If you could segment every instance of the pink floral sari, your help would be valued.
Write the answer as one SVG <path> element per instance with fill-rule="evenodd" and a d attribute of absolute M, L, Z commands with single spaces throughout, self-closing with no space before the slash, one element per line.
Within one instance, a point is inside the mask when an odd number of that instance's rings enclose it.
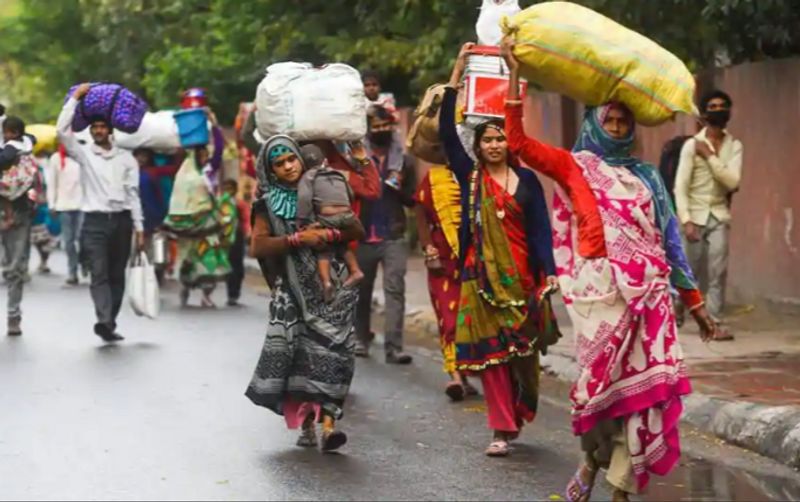
<path fill-rule="evenodd" d="M 557 186 L 554 201 L 554 243 L 556 264 L 565 301 L 575 329 L 577 357 L 581 373 L 571 392 L 574 433 L 582 436 L 603 420 L 622 419 L 635 474 L 640 490 L 646 486 L 650 472 L 665 476 L 678 461 L 680 454 L 678 424 L 682 409 L 681 396 L 691 392 L 677 332 L 669 288 L 669 267 L 656 223 L 652 194 L 640 179 L 622 167 L 610 167 L 594 154 L 582 151 L 574 156 L 596 197 L 603 222 L 608 258 L 584 259 L 577 254 L 577 223 L 568 196 Z"/>

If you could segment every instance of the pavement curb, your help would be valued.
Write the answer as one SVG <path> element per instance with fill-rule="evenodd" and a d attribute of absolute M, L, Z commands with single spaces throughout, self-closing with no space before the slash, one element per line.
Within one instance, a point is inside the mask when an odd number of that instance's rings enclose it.
<path fill-rule="evenodd" d="M 768 406 L 742 401 L 729 401 L 711 397 L 697 392 L 684 399 L 683 422 L 729 443 L 752 451 L 796 469 L 800 469 L 800 406 Z M 565 382 L 574 382 L 579 376 L 578 366 L 575 359 L 565 354 L 551 351 L 548 355 L 542 357 L 541 362 L 543 370 Z M 413 324 L 415 328 L 423 328 L 423 332 L 435 336 L 439 331 L 435 321 L 416 315 Z M 383 306 L 377 303 L 376 314 L 383 314 Z"/>

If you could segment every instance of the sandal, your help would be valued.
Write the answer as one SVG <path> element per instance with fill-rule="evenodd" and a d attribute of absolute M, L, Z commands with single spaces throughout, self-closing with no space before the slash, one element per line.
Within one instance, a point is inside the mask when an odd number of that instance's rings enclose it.
<path fill-rule="evenodd" d="M 579 468 L 566 488 L 565 498 L 570 502 L 589 502 L 594 483 L 595 478 L 597 471 L 589 469 L 588 465 L 584 465 Z M 590 481 L 586 484 L 581 477 L 582 473 L 587 473 L 590 477 Z M 576 496 L 572 495 L 576 487 L 578 488 L 578 492 Z"/>
<path fill-rule="evenodd" d="M 485 454 L 490 457 L 505 457 L 510 454 L 510 450 L 509 443 L 504 440 L 494 440 L 485 451 Z"/>
<path fill-rule="evenodd" d="M 347 442 L 347 435 L 343 432 L 334 430 L 329 432 L 324 432 L 322 438 L 322 446 L 321 448 L 323 452 L 331 452 L 336 450 L 342 446 Z"/>
<path fill-rule="evenodd" d="M 313 428 L 306 428 L 304 427 L 301 432 L 296 444 L 300 447 L 317 447 L 318 443 L 316 432 Z"/>
<path fill-rule="evenodd" d="M 463 401 L 465 394 L 465 389 L 463 385 L 456 381 L 452 381 L 447 384 L 445 391 L 445 394 L 454 402 L 458 402 Z"/>

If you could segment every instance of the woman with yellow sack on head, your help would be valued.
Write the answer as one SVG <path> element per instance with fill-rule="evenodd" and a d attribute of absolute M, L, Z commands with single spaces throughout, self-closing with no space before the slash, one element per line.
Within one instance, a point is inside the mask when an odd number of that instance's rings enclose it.
<path fill-rule="evenodd" d="M 607 468 L 607 479 L 614 488 L 614 500 L 626 500 L 646 487 L 650 474 L 666 475 L 680 459 L 678 424 L 682 410 L 681 397 L 691 392 L 678 337 L 670 288 L 675 287 L 692 312 L 706 340 L 717 330 L 707 313 L 684 252 L 670 200 L 656 168 L 631 156 L 635 130 L 634 116 L 626 106 L 615 102 L 587 109 L 577 143 L 571 152 L 544 144 L 525 136 L 522 125 L 522 108 L 518 88 L 520 65 L 514 54 L 514 41 L 507 39 L 503 42 L 502 53 L 511 71 L 506 111 L 506 121 L 510 150 L 537 171 L 557 181 L 553 205 L 554 250 L 560 285 L 575 333 L 580 375 L 571 392 L 573 432 L 580 437 L 585 459 L 567 488 L 567 498 L 572 501 L 588 502 L 598 469 Z"/>

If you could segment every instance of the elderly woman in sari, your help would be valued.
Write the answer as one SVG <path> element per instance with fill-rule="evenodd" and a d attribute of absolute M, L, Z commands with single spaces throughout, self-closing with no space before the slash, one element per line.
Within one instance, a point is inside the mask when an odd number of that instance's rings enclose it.
<path fill-rule="evenodd" d="M 203 292 L 202 307 L 215 307 L 211 297 L 217 283 L 226 279 L 231 270 L 228 258 L 228 250 L 235 237 L 235 226 L 237 222 L 235 201 L 225 192 L 216 198 L 214 190 L 203 170 L 208 164 L 208 150 L 204 147 L 198 147 L 184 161 L 176 176 L 168 214 L 163 227 L 178 238 L 178 250 L 179 278 L 181 285 L 180 297 L 182 306 L 187 305 L 191 289 L 200 288 Z"/>
<path fill-rule="evenodd" d="M 269 139 L 261 149 L 256 168 L 261 198 L 254 203 L 251 254 L 258 259 L 263 273 L 272 291 L 265 343 L 253 377 L 245 395 L 255 403 L 283 416 L 289 429 L 302 429 L 297 446 L 312 447 L 317 445 L 316 423 L 322 422 L 322 451 L 333 451 L 345 444 L 348 436 L 335 428 L 336 421 L 342 417 L 344 404 L 354 372 L 354 320 L 358 289 L 342 287 L 347 278 L 347 266 L 338 258 L 331 259 L 331 275 L 336 286 L 333 300 L 326 303 L 313 249 L 337 243 L 344 243 L 362 238 L 364 233 L 360 225 L 348 231 L 331 231 L 327 229 L 310 229 L 298 231 L 296 223 L 297 203 L 297 186 L 305 167 L 297 144 L 290 137 L 278 135 Z"/>
<path fill-rule="evenodd" d="M 465 67 L 466 55 L 472 44 L 464 44 L 443 98 L 440 116 L 440 133 L 449 164 L 458 182 L 462 207 L 459 237 L 459 260 L 461 267 L 461 287 L 455 336 L 456 370 L 478 374 L 481 379 L 487 406 L 489 428 L 493 430 L 493 439 L 485 453 L 490 456 L 507 456 L 510 452 L 509 442 L 517 437 L 525 421 L 533 421 L 537 410 L 539 370 L 539 352 L 559 337 L 546 293 L 555 285 L 555 267 L 552 252 L 551 230 L 541 185 L 532 171 L 519 168 L 509 153 L 502 121 L 492 120 L 477 127 L 473 147 L 478 163 L 473 162 L 462 145 L 456 130 L 455 113 L 458 86 Z"/>
<path fill-rule="evenodd" d="M 682 248 L 677 221 L 657 169 L 631 155 L 634 140 L 635 124 L 632 113 L 623 104 L 614 103 L 587 109 L 579 138 L 572 152 L 549 146 L 525 136 L 522 126 L 522 109 L 518 89 L 519 63 L 513 55 L 513 41 L 505 40 L 502 52 L 511 70 L 506 116 L 510 149 L 533 168 L 557 181 L 553 207 L 555 256 L 563 297 L 574 326 L 580 375 L 571 392 L 573 431 L 580 436 L 585 459 L 567 488 L 568 500 L 588 502 L 598 469 L 606 468 L 608 482 L 614 487 L 613 500 L 626 500 L 646 487 L 650 474 L 666 475 L 680 457 L 678 424 L 682 409 L 681 397 L 691 392 L 678 338 L 670 291 L 673 286 L 693 314 L 706 339 L 717 329 L 706 311 Z"/>

